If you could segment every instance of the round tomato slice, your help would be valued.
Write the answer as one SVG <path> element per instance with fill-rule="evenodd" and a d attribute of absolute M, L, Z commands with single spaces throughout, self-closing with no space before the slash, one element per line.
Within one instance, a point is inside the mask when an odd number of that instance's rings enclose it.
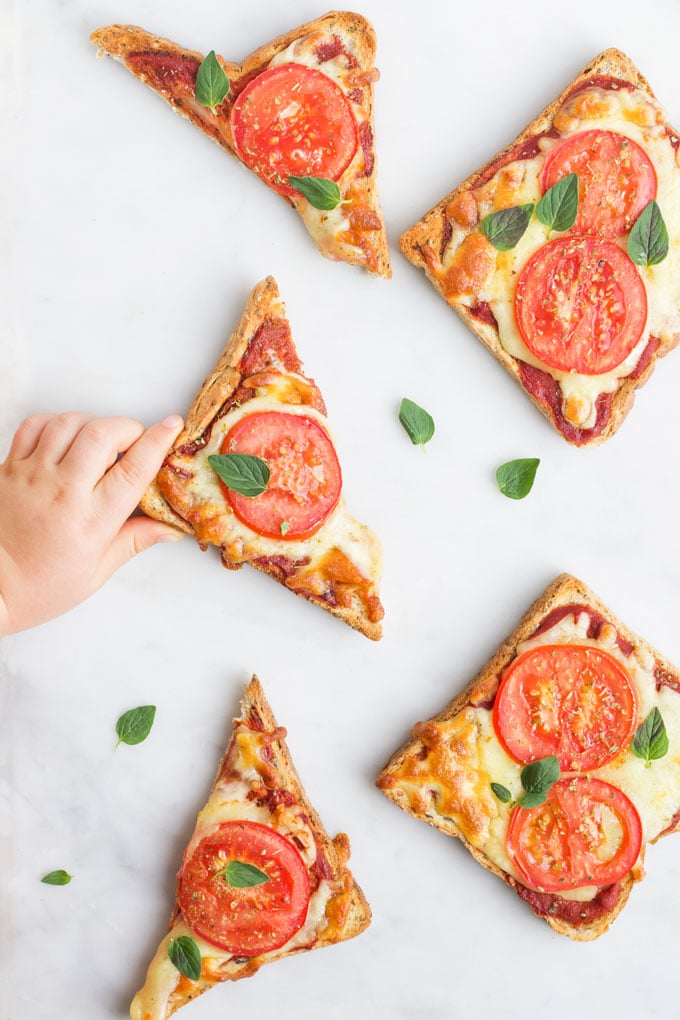
<path fill-rule="evenodd" d="M 249 414 L 234 425 L 225 438 L 221 448 L 222 453 L 240 453 L 258 456 L 266 462 L 270 470 L 270 479 L 266 491 L 255 497 L 245 497 L 223 486 L 223 490 L 237 517 L 245 524 L 260 535 L 287 540 L 307 538 L 318 530 L 336 506 L 339 499 L 342 485 L 341 469 L 331 439 L 318 422 L 304 415 L 270 411 Z"/>
<path fill-rule="evenodd" d="M 497 735 L 509 754 L 517 761 L 527 763 L 552 755 L 557 756 L 561 770 L 583 772 L 602 767 L 630 743 L 637 724 L 637 696 L 632 680 L 621 663 L 608 653 L 592 646 L 576 645 L 548 645 L 535 648 L 519 656 L 505 673 L 494 702 L 494 723 Z"/>
<path fill-rule="evenodd" d="M 198 844 L 191 856 L 184 860 L 179 877 L 178 902 L 187 925 L 199 936 L 212 945 L 239 956 L 253 956 L 279 948 L 305 924 L 310 896 L 309 872 L 296 847 L 286 838 L 265 825 L 248 821 L 232 821 L 220 824 Z M 225 877 L 225 868 L 234 861 L 254 866 L 267 876 L 267 880 L 257 885 L 241 887 L 230 884 Z"/>
<path fill-rule="evenodd" d="M 618 881 L 630 871 L 639 855 L 642 841 L 642 826 L 635 807 L 622 791 L 608 783 L 587 777 L 559 780 L 549 791 L 545 803 L 533 809 L 517 807 L 513 810 L 506 839 L 508 852 L 523 882 L 532 889 L 548 892 L 561 892 L 586 886 L 606 886 Z"/>
<path fill-rule="evenodd" d="M 568 137 L 554 148 L 548 156 L 541 175 L 540 184 L 544 192 L 569 173 L 577 173 L 579 182 L 579 202 L 577 218 L 572 230 L 579 234 L 594 234 L 608 238 L 616 238 L 629 231 L 647 204 L 657 195 L 657 177 L 651 161 L 639 145 L 625 136 L 611 131 L 591 130 Z"/>
<path fill-rule="evenodd" d="M 340 87 L 323 73 L 305 65 L 289 63 L 267 69 L 251 81 L 236 98 L 231 114 L 231 125 L 235 149 L 245 164 L 280 193 L 286 195 L 300 194 L 288 185 L 288 176 L 309 176 L 337 181 L 354 156 L 358 142 L 357 126 L 349 103 Z"/>
<path fill-rule="evenodd" d="M 544 364 L 558 370 L 586 375 L 599 375 L 611 371 L 624 361 L 640 340 L 647 319 L 647 303 L 645 287 L 633 263 L 625 252 L 614 243 L 594 237 L 571 237 L 553 240 L 538 250 L 527 263 L 520 276 L 515 297 L 515 314 L 520 333 L 529 351 Z"/>

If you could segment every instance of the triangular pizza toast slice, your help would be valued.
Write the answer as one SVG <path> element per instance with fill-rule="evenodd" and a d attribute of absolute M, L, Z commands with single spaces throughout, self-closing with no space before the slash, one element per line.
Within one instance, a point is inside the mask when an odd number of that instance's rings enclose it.
<path fill-rule="evenodd" d="M 342 476 L 322 397 L 314 381 L 304 375 L 276 283 L 270 276 L 253 289 L 240 320 L 217 363 L 199 391 L 187 415 L 185 426 L 140 505 L 144 512 L 195 536 L 202 546 L 218 545 L 224 565 L 235 570 L 245 563 L 271 576 L 289 589 L 330 612 L 374 640 L 380 638 L 383 610 L 378 593 L 383 558 L 377 536 L 348 513 L 342 493 Z M 254 496 L 249 469 L 264 471 Z"/>
<path fill-rule="evenodd" d="M 149 967 L 144 985 L 134 998 L 130 1012 L 132 1020 L 163 1020 L 217 983 L 253 975 L 262 965 L 298 953 L 344 941 L 361 933 L 371 922 L 371 909 L 347 866 L 350 853 L 349 838 L 343 833 L 331 839 L 304 791 L 285 742 L 286 730 L 278 726 L 257 677 L 253 677 L 247 688 L 233 733 L 207 802 L 199 814 L 179 871 L 176 901 L 169 928 Z"/>
<path fill-rule="evenodd" d="M 380 75 L 374 65 L 376 43 L 374 30 L 366 19 L 351 12 L 331 12 L 262 45 L 239 65 L 218 57 L 211 65 L 214 73 L 225 72 L 230 87 L 221 102 L 215 102 L 216 93 L 206 95 L 197 76 L 205 56 L 131 25 L 112 25 L 96 30 L 91 37 L 101 52 L 112 55 L 223 148 L 249 168 L 298 211 L 318 248 L 326 257 L 357 265 L 385 278 L 392 276 L 385 230 L 377 192 L 373 118 L 373 85 Z"/>
<path fill-rule="evenodd" d="M 595 939 L 606 931 L 625 905 L 635 882 L 642 880 L 646 845 L 680 829 L 680 673 L 669 661 L 625 625 L 580 580 L 563 573 L 548 587 L 480 672 L 437 716 L 413 726 L 412 737 L 394 754 L 377 779 L 377 786 L 403 810 L 461 840 L 476 860 L 507 883 L 554 930 L 580 942 Z"/>

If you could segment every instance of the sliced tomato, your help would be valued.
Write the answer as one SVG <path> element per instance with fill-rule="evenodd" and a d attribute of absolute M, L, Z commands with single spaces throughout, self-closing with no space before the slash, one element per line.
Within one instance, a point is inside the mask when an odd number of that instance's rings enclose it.
<path fill-rule="evenodd" d="M 260 535 L 286 540 L 306 538 L 317 532 L 339 501 L 342 484 L 341 469 L 330 437 L 316 420 L 303 415 L 272 411 L 249 414 L 234 425 L 225 438 L 221 448 L 221 453 L 240 453 L 258 456 L 266 462 L 271 472 L 267 490 L 257 497 L 244 497 L 223 485 L 223 490 L 237 517 L 245 524 Z"/>
<path fill-rule="evenodd" d="M 613 370 L 629 355 L 641 338 L 647 316 L 647 301 L 645 287 L 635 266 L 626 253 L 612 242 L 592 237 L 571 237 L 557 239 L 543 246 L 529 260 L 521 273 L 515 296 L 515 315 L 521 335 L 529 351 L 543 363 L 557 370 L 588 375 L 599 375 Z"/>
<path fill-rule="evenodd" d="M 305 65 L 290 63 L 267 69 L 251 81 L 237 97 L 231 112 L 231 125 L 235 149 L 245 164 L 282 195 L 299 194 L 288 185 L 288 176 L 311 176 L 337 181 L 352 160 L 358 145 L 357 125 L 349 103 L 340 87 L 324 73 Z"/>
<path fill-rule="evenodd" d="M 601 780 L 580 776 L 559 781 L 549 790 L 545 804 L 532 809 L 517 807 L 513 810 L 506 839 L 508 852 L 523 882 L 532 889 L 547 892 L 562 892 L 587 886 L 605 886 L 620 880 L 631 870 L 639 855 L 642 842 L 642 829 L 639 816 L 633 804 L 619 789 Z"/>
<path fill-rule="evenodd" d="M 608 238 L 616 238 L 629 231 L 647 204 L 657 195 L 657 177 L 650 159 L 639 145 L 626 136 L 610 131 L 592 130 L 573 135 L 560 142 L 550 153 L 543 168 L 540 183 L 544 192 L 569 173 L 577 173 L 579 182 L 579 204 L 577 218 L 571 232 L 581 234 L 593 234 Z"/>
<path fill-rule="evenodd" d="M 189 858 L 184 860 L 179 877 L 178 902 L 186 923 L 199 937 L 221 949 L 239 956 L 253 956 L 279 948 L 305 924 L 310 896 L 310 883 L 308 870 L 298 851 L 291 841 L 263 824 L 247 821 L 230 821 L 219 825 L 199 843 Z M 262 884 L 240 888 L 229 884 L 224 877 L 225 868 L 232 860 L 255 866 L 268 877 Z"/>
<path fill-rule="evenodd" d="M 525 764 L 551 755 L 557 756 L 561 770 L 583 772 L 603 766 L 631 742 L 637 723 L 637 695 L 631 678 L 621 663 L 608 653 L 592 646 L 576 645 L 547 645 L 535 648 L 519 656 L 505 673 L 494 702 L 494 725 L 500 741 L 515 760 Z"/>

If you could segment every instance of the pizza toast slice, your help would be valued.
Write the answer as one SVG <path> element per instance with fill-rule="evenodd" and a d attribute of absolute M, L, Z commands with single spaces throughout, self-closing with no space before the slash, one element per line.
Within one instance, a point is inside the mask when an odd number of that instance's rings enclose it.
<path fill-rule="evenodd" d="M 377 779 L 377 786 L 404 811 L 461 840 L 478 862 L 504 880 L 553 929 L 578 941 L 590 941 L 603 933 L 622 910 L 636 881 L 642 880 L 645 845 L 680 828 L 680 673 L 670 662 L 626 626 L 578 579 L 563 573 L 546 590 L 471 683 L 436 716 L 414 726 L 411 738 L 394 754 Z"/>
<path fill-rule="evenodd" d="M 285 740 L 286 730 L 278 726 L 258 679 L 254 676 L 247 687 L 230 741 L 208 799 L 199 816 L 179 870 L 176 900 L 168 931 L 151 962 L 144 985 L 131 1003 L 131 1020 L 165 1020 L 179 1008 L 218 983 L 252 976 L 262 965 L 298 953 L 344 941 L 361 933 L 371 922 L 371 909 L 347 866 L 350 853 L 349 838 L 343 833 L 331 840 L 301 784 Z"/>
<path fill-rule="evenodd" d="M 680 210 L 675 197 L 680 186 L 677 136 L 647 82 L 630 58 L 612 48 L 600 54 L 505 148 L 443 198 L 400 238 L 402 253 L 425 272 L 433 286 L 520 385 L 542 413 L 570 444 L 589 447 L 607 439 L 618 429 L 632 405 L 636 389 L 647 381 L 657 361 L 674 347 L 680 338 Z"/>
<path fill-rule="evenodd" d="M 382 564 L 380 544 L 373 532 L 350 516 L 343 497 L 341 470 L 321 393 L 315 383 L 303 373 L 276 282 L 270 276 L 254 287 L 238 325 L 188 411 L 184 428 L 140 504 L 145 513 L 195 536 L 201 546 L 218 545 L 225 566 L 235 570 L 245 563 L 270 575 L 290 590 L 332 613 L 373 640 L 380 638 L 383 610 L 378 593 Z"/>
<path fill-rule="evenodd" d="M 373 85 L 380 75 L 374 65 L 376 43 L 374 29 L 364 17 L 350 12 L 331 12 L 264 44 L 239 64 L 208 55 L 189 50 L 135 26 L 111 25 L 98 29 L 90 36 L 100 52 L 113 56 L 224 149 L 250 169 L 297 210 L 316 245 L 325 257 L 357 265 L 382 277 L 392 276 L 385 229 L 377 192 L 373 118 Z M 201 66 L 214 77 L 223 74 L 220 92 L 205 92 L 198 72 Z"/>

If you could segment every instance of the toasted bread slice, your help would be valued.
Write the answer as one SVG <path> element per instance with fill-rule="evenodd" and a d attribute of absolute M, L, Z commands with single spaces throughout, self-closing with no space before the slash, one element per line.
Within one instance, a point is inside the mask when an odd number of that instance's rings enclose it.
<path fill-rule="evenodd" d="M 204 548 L 209 544 L 219 545 L 225 566 L 235 570 L 245 563 L 268 574 L 295 593 L 324 608 L 373 640 L 380 638 L 383 612 L 378 593 L 382 562 L 380 544 L 373 533 L 348 513 L 342 494 L 333 508 L 327 506 L 309 534 L 291 527 L 285 519 L 290 499 L 284 494 L 276 524 L 281 534 L 254 530 L 235 512 L 207 457 L 219 453 L 232 425 L 251 413 L 296 414 L 320 427 L 331 447 L 323 455 L 335 461 L 322 395 L 312 380 L 304 376 L 275 280 L 269 276 L 253 289 L 239 323 L 188 412 L 184 428 L 139 506 L 146 514 L 194 535 Z M 325 464 L 307 471 L 304 452 L 293 455 L 291 486 L 302 485 L 302 491 L 295 490 L 298 505 L 311 498 L 306 487 L 326 484 L 323 474 L 315 481 L 314 472 L 332 471 Z M 271 486 L 289 491 L 279 477 Z"/>
<path fill-rule="evenodd" d="M 331 99 L 337 93 L 349 140 L 346 144 L 347 165 L 342 169 L 344 159 L 337 162 L 331 172 L 340 192 L 341 203 L 333 209 L 318 209 L 298 191 L 287 188 L 284 179 L 278 180 L 278 191 L 299 213 L 318 248 L 326 257 L 359 266 L 383 277 L 391 277 L 390 259 L 377 190 L 373 119 L 373 84 L 379 76 L 374 66 L 376 43 L 374 30 L 366 19 L 351 12 L 331 12 L 261 46 L 240 64 L 218 58 L 230 82 L 229 94 L 213 110 L 196 99 L 196 76 L 204 56 L 132 25 L 111 25 L 97 30 L 90 36 L 101 52 L 113 56 L 234 157 L 254 169 L 256 163 L 233 137 L 232 112 L 241 92 L 263 72 L 283 64 L 303 66 L 330 79 Z M 297 176 L 324 176 L 323 163 L 317 173 L 311 160 L 307 169 L 298 170 Z M 334 149 L 338 139 L 330 137 L 324 144 Z M 325 107 L 327 98 L 317 103 L 317 110 Z M 336 132 L 332 122 L 326 128 L 332 133 Z M 318 153 L 318 139 L 312 148 Z"/>
<path fill-rule="evenodd" d="M 680 211 L 672 198 L 680 185 L 676 156 L 678 141 L 648 83 L 630 59 L 618 50 L 608 49 L 598 56 L 507 146 L 433 207 L 399 239 L 403 254 L 417 267 L 424 269 L 430 282 L 526 392 L 541 412 L 567 441 L 578 446 L 597 445 L 615 433 L 633 404 L 635 390 L 647 381 L 657 361 L 680 341 L 680 248 L 672 239 L 668 256 L 659 266 L 629 266 L 640 277 L 651 313 L 636 345 L 618 365 L 601 374 L 550 366 L 528 348 L 518 323 L 515 302 L 518 281 L 527 263 L 550 239 L 573 237 L 579 224 L 563 233 L 551 231 L 533 214 L 525 233 L 510 251 L 497 251 L 481 230 L 482 220 L 503 208 L 537 203 L 545 189 L 540 177 L 548 157 L 563 140 L 592 131 L 616 132 L 625 147 L 629 138 L 644 151 L 658 182 L 656 197 L 673 239 L 680 234 Z M 613 237 L 603 225 L 601 233 L 623 249 L 633 223 L 627 221 L 625 232 Z M 611 199 L 615 207 L 621 203 L 617 194 Z M 656 310 L 671 307 L 670 314 Z M 597 234 L 594 226 L 584 233 Z M 579 182 L 581 202 L 584 186 Z M 572 365 L 580 360 L 572 355 Z"/>
<path fill-rule="evenodd" d="M 643 877 L 644 845 L 680 827 L 680 676 L 677 669 L 618 619 L 582 582 L 567 574 L 560 575 L 530 608 L 517 627 L 468 686 L 428 722 L 416 724 L 411 738 L 394 754 L 377 779 L 377 786 L 406 812 L 461 840 L 478 862 L 501 878 L 558 932 L 581 942 L 601 936 L 624 906 L 634 883 Z M 649 766 L 631 751 L 630 733 L 612 759 L 586 772 L 570 771 L 569 776 L 587 775 L 590 781 L 598 780 L 626 794 L 642 822 L 641 851 L 625 874 L 601 886 L 569 890 L 563 895 L 529 887 L 518 871 L 517 861 L 507 835 L 515 813 L 530 810 L 514 804 L 522 792 L 521 775 L 522 763 L 514 759 L 499 737 L 495 705 L 499 686 L 511 666 L 529 649 L 575 645 L 596 649 L 622 665 L 636 690 L 637 714 L 630 725 L 641 724 L 655 706 L 661 712 L 671 744 L 669 752 Z M 505 804 L 490 787 L 491 782 L 505 786 L 515 801 Z M 548 711 L 558 698 L 549 687 L 539 689 L 545 697 L 542 708 Z M 541 730 L 541 717 L 539 710 L 534 722 Z"/>
<path fill-rule="evenodd" d="M 221 982 L 254 975 L 261 966 L 293 954 L 341 942 L 359 935 L 371 923 L 371 909 L 347 867 L 350 851 L 348 836 L 341 834 L 331 839 L 304 791 L 285 742 L 286 731 L 277 724 L 257 677 L 253 677 L 245 693 L 229 746 L 223 758 L 206 805 L 198 815 L 196 828 L 189 842 L 179 874 L 177 897 L 169 928 L 150 964 L 144 986 L 131 1002 L 131 1020 L 165 1020 L 186 1003 Z M 226 836 L 223 852 L 202 854 L 201 846 L 214 839 L 215 831 L 245 831 L 248 839 L 262 840 L 263 826 L 277 834 L 270 867 L 267 835 L 261 845 L 241 853 L 242 863 L 251 864 L 245 857 L 256 855 L 265 882 L 257 883 L 262 890 L 276 882 L 276 853 L 292 854 L 296 870 L 306 868 L 309 881 L 309 904 L 305 915 L 298 917 L 296 929 L 284 943 L 259 953 L 253 947 L 259 936 L 254 929 L 261 926 L 267 940 L 281 927 L 280 916 L 287 912 L 284 893 L 282 902 L 275 903 L 232 884 L 220 874 L 231 859 L 239 861 Z M 194 980 L 179 971 L 171 959 L 171 944 L 182 938 L 192 940 L 200 955 L 200 977 Z M 205 887 L 210 900 L 221 904 L 210 916 L 211 942 L 194 928 L 203 926 L 204 916 L 200 911 L 186 919 L 181 902 L 195 903 Z M 192 858 L 208 862 L 209 878 L 184 877 L 192 868 Z M 247 951 L 221 948 L 218 942 L 243 941 Z M 191 881 L 192 892 L 187 894 L 183 883 Z"/>

